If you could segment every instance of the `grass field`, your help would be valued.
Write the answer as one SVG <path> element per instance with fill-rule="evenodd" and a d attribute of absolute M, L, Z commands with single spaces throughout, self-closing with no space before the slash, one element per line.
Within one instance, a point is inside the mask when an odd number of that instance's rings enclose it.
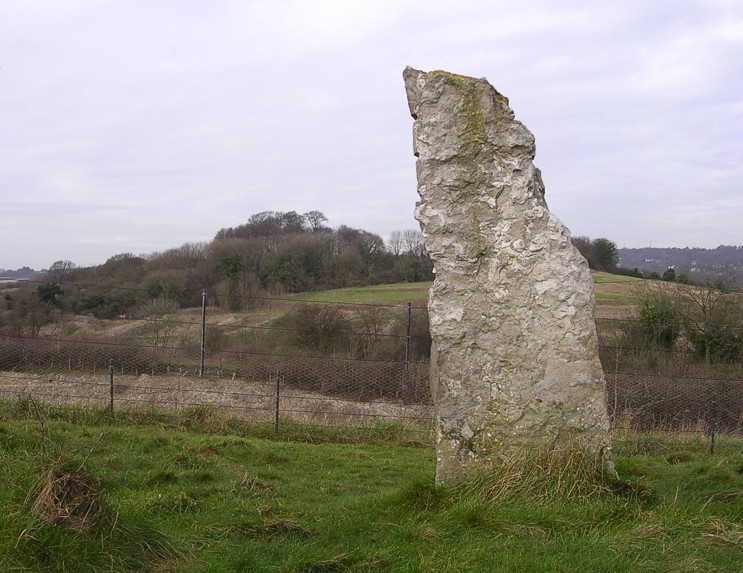
<path fill-rule="evenodd" d="M 389 443 L 334 443 L 330 434 L 319 443 L 268 440 L 230 426 L 229 422 L 201 411 L 187 411 L 171 422 L 155 415 L 111 422 L 104 414 L 64 408 L 45 409 L 23 402 L 0 402 L 0 568 L 3 572 L 114 571 L 191 572 L 556 572 L 687 572 L 740 571 L 743 555 L 743 444 L 732 440 L 725 444 L 724 455 L 709 458 L 702 443 L 644 436 L 626 437 L 616 465 L 623 481 L 602 478 L 567 462 L 558 473 L 546 471 L 548 458 L 534 456 L 505 475 L 494 475 L 469 488 L 435 489 L 433 448 L 401 446 L 392 434 Z"/>
<path fill-rule="evenodd" d="M 634 290 L 640 286 L 647 283 L 645 280 L 621 275 L 616 275 L 600 272 L 592 273 L 596 301 L 598 305 L 631 305 L 635 304 L 634 295 Z"/>
<path fill-rule="evenodd" d="M 431 286 L 432 282 L 424 282 L 420 283 L 398 283 L 321 291 L 296 295 L 293 299 L 311 302 L 357 304 L 383 304 L 402 305 L 410 302 L 415 306 L 426 306 L 428 298 L 428 290 Z"/>
<path fill-rule="evenodd" d="M 431 281 L 421 283 L 402 283 L 353 288 L 338 289 L 297 295 L 293 299 L 314 302 L 357 304 L 388 304 L 401 305 L 411 301 L 414 306 L 426 306 L 428 298 L 428 291 L 431 286 Z M 634 305 L 633 294 L 633 288 L 643 284 L 643 279 L 599 272 L 592 273 L 597 304 L 624 305 Z"/>

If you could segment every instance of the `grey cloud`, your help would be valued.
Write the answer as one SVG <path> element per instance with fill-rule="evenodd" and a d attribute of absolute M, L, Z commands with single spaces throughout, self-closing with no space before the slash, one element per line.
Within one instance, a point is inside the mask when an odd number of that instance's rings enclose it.
<path fill-rule="evenodd" d="M 743 76 L 739 55 L 743 38 L 743 8 L 736 2 L 712 1 L 594 3 L 529 0 L 511 5 L 432 0 L 425 5 L 407 0 L 347 3 L 278 1 L 189 3 L 183 4 L 133 2 L 106 4 L 82 0 L 72 3 L 17 3 L 6 9 L 0 28 L 0 181 L 4 203 L 13 196 L 28 202 L 7 203 L 0 219 L 0 241 L 15 247 L 0 258 L 0 267 L 45 266 L 62 257 L 84 265 L 100 262 L 119 251 L 148 252 L 210 238 L 222 227 L 240 224 L 251 214 L 263 210 L 323 210 L 335 225 L 343 223 L 381 233 L 414 227 L 415 177 L 411 127 L 400 76 L 405 65 L 486 77 L 509 98 L 517 115 L 537 137 L 537 164 L 543 171 L 550 205 L 575 234 L 605 235 L 629 246 L 663 242 L 679 246 L 742 243 L 737 224 L 743 210 L 735 195 L 742 176 Z M 53 237 L 55 254 L 46 250 Z"/>

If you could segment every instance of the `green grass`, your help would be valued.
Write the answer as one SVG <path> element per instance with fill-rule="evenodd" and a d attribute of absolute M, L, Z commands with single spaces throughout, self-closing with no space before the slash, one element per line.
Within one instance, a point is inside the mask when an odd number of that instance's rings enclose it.
<path fill-rule="evenodd" d="M 594 572 L 739 571 L 743 553 L 743 443 L 725 440 L 723 454 L 710 459 L 702 443 L 655 436 L 624 436 L 617 466 L 623 482 L 590 475 L 580 458 L 568 458 L 561 467 L 548 457 L 532 455 L 466 488 L 448 489 L 433 487 L 434 459 L 432 448 L 403 446 L 393 434 L 388 443 L 334 443 L 328 434 L 321 443 L 271 440 L 233 431 L 225 420 L 222 435 L 215 417 L 188 415 L 192 431 L 156 416 L 110 422 L 87 413 L 78 417 L 60 410 L 29 411 L 27 404 L 0 402 L 0 570 L 5 572 L 102 571 L 203 572 L 338 572 L 403 571 L 407 572 L 558 571 Z M 31 509 L 51 467 L 79 477 L 92 476 L 98 480 L 102 510 L 96 520 L 77 530 Z M 518 486 L 503 489 L 509 480 Z"/>
<path fill-rule="evenodd" d="M 628 284 L 630 285 L 642 283 L 644 279 L 623 275 L 612 274 L 604 272 L 594 272 L 592 275 L 594 284 L 598 285 L 610 283 L 615 284 Z"/>
<path fill-rule="evenodd" d="M 357 304 L 382 304 L 401 305 L 410 302 L 415 306 L 426 306 L 428 298 L 428 290 L 431 286 L 432 282 L 423 282 L 419 283 L 399 283 L 339 289 L 298 294 L 293 299 L 311 302 Z"/>
<path fill-rule="evenodd" d="M 431 282 L 421 283 L 402 283 L 330 290 L 296 295 L 293 299 L 311 302 L 358 304 L 382 304 L 401 305 L 411 302 L 415 306 L 426 306 Z M 592 273 L 596 299 L 599 304 L 626 305 L 635 305 L 632 288 L 642 283 L 642 279 L 620 275 L 615 275 L 602 272 Z"/>
<path fill-rule="evenodd" d="M 621 275 L 617 275 L 601 272 L 592 273 L 595 297 L 598 305 L 628 306 L 636 304 L 636 299 L 634 295 L 635 288 L 643 283 L 643 279 Z"/>

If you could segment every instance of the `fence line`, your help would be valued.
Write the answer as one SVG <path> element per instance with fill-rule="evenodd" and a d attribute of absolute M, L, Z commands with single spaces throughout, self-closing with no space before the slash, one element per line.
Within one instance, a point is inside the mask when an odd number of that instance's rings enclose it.
<path fill-rule="evenodd" d="M 204 292 L 200 321 L 188 321 L 178 317 L 137 319 L 126 338 L 118 339 L 0 335 L 0 397 L 11 398 L 30 394 L 45 401 L 108 407 L 113 411 L 127 407 L 155 406 L 176 411 L 210 405 L 239 416 L 270 419 L 278 430 L 281 419 L 332 424 L 375 420 L 431 424 L 433 414 L 426 351 L 427 336 L 411 331 L 416 318 L 422 320 L 424 309 L 410 305 L 362 305 L 373 314 L 357 316 L 354 324 L 345 316 L 351 304 L 322 305 L 328 312 L 301 328 L 294 324 L 283 326 L 271 323 L 246 324 L 239 314 L 226 324 L 209 323 L 210 309 Z M 743 364 L 701 364 L 692 350 L 681 346 L 671 348 L 627 346 L 617 325 L 637 323 L 637 319 L 597 319 L 601 356 L 607 382 L 607 406 L 613 428 L 707 436 L 713 450 L 717 434 L 743 434 Z M 146 328 L 163 324 L 175 330 L 166 336 Z M 277 299 L 307 305 L 308 301 Z M 366 331 L 350 329 L 364 323 Z M 189 330 L 198 328 L 198 338 Z M 185 333 L 174 332 L 184 326 Z"/>

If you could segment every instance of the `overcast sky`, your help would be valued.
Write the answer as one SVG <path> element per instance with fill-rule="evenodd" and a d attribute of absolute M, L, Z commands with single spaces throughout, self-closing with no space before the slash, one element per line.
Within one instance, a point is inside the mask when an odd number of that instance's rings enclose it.
<path fill-rule="evenodd" d="M 222 227 L 237 226 L 260 211 L 323 211 L 333 227 L 344 224 L 387 236 L 394 229 L 418 228 L 412 213 L 417 198 L 410 118 L 401 74 L 406 65 L 427 71 L 439 69 L 487 79 L 509 99 L 516 116 L 535 136 L 549 207 L 577 235 L 611 238 L 621 247 L 743 245 L 743 3 L 739 0 L 523 0 L 515 1 L 284 0 L 33 0 L 1 3 L 0 23 L 0 268 L 45 268 L 59 259 L 85 266 L 99 264 L 118 253 L 150 254 L 190 242 L 210 241 Z"/>

